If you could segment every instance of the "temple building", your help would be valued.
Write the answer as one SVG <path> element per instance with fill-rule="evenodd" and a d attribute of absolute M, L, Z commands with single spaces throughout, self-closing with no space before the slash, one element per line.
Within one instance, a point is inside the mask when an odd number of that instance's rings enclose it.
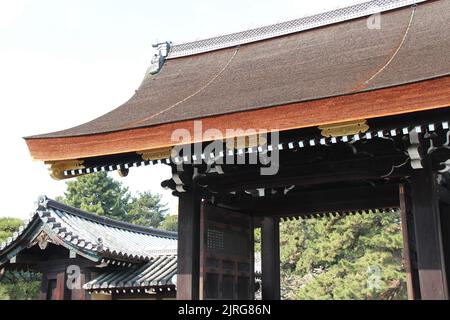
<path fill-rule="evenodd" d="M 447 174 L 450 168 L 450 32 L 450 0 L 374 0 L 328 12 L 233 34 L 183 44 L 155 43 L 156 52 L 140 86 L 127 102 L 101 117 L 69 129 L 25 138 L 32 158 L 46 163 L 53 179 L 67 179 L 100 171 L 118 171 L 124 178 L 130 170 L 142 170 L 146 166 L 170 166 L 172 175 L 160 183 L 179 199 L 176 295 L 178 299 L 252 299 L 254 295 L 254 228 L 261 227 L 262 299 L 280 299 L 279 220 L 292 218 L 357 213 L 364 210 L 401 211 L 408 293 L 409 299 L 449 299 L 450 255 L 450 197 Z M 131 248 L 113 249 L 108 257 L 95 253 L 94 258 L 132 263 L 130 256 L 142 263 L 148 263 L 150 258 L 139 245 Z M 77 233 L 91 226 L 78 225 Z M 76 252 L 91 251 L 74 246 Z M 88 288 L 95 288 L 96 283 L 88 282 Z M 90 245 L 100 245 L 91 238 Z"/>
<path fill-rule="evenodd" d="M 0 269 L 12 271 L 38 273 L 42 275 L 40 299 L 57 300 L 118 299 L 174 299 L 176 294 L 177 252 L 177 233 L 129 224 L 79 210 L 47 198 L 43 196 L 39 201 L 38 208 L 30 220 L 5 243 L 0 244 Z"/>

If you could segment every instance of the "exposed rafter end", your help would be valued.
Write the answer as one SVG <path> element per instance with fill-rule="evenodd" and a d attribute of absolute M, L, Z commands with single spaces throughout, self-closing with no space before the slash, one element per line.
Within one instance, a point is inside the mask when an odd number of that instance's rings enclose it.
<path fill-rule="evenodd" d="M 361 210 L 363 209 L 348 210 L 336 212 L 327 212 L 319 213 L 307 214 L 295 216 L 284 217 L 280 219 L 283 221 L 291 220 L 291 218 L 302 220 L 307 220 L 317 218 L 315 219 L 328 218 L 334 218 L 343 217 L 351 215 L 355 215 L 376 214 L 381 213 L 385 214 L 390 213 L 394 213 L 398 211 L 398 208 L 376 208 L 378 209 Z"/>

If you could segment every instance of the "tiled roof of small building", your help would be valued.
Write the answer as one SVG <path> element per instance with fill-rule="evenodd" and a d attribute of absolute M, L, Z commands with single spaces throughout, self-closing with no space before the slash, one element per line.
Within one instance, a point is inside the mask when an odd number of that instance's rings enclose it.
<path fill-rule="evenodd" d="M 114 290 L 146 289 L 158 287 L 172 287 L 175 291 L 177 268 L 177 255 L 159 255 L 161 256 L 156 256 L 142 266 L 123 269 L 105 273 L 92 280 L 84 285 L 84 289 L 92 291 L 109 291 L 114 292 Z"/>
<path fill-rule="evenodd" d="M 50 237 L 51 241 L 72 250 L 85 257 L 96 261 L 115 260 L 123 262 L 149 261 L 155 255 L 176 253 L 177 245 L 177 233 L 134 225 L 83 211 L 44 197 L 38 201 L 38 207 L 32 218 L 17 232 L 4 243 L 0 244 L 0 265 L 8 261 L 29 245 L 42 230 Z"/>

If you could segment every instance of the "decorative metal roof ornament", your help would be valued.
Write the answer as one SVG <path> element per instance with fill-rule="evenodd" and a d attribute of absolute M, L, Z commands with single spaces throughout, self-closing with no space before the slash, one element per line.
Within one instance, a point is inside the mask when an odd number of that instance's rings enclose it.
<path fill-rule="evenodd" d="M 157 52 L 153 57 L 151 61 L 151 64 L 147 71 L 148 74 L 153 74 L 151 75 L 158 73 L 161 69 L 165 61 L 165 60 L 169 53 L 171 46 L 171 42 L 164 42 L 160 43 L 157 43 L 152 45 L 153 48 L 156 48 Z"/>
<path fill-rule="evenodd" d="M 45 250 L 47 247 L 49 242 L 53 242 L 52 241 L 46 232 L 41 232 L 36 239 L 36 241 L 38 245 L 41 250 Z"/>

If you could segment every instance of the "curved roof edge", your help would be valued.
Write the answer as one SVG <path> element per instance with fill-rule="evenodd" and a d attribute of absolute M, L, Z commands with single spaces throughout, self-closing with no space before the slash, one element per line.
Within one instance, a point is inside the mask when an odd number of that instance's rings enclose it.
<path fill-rule="evenodd" d="M 84 289 L 90 291 L 105 291 L 129 289 L 147 289 L 161 287 L 176 287 L 177 263 L 177 254 L 173 255 L 163 255 L 153 258 L 145 264 L 135 268 L 129 268 L 122 270 L 116 270 L 102 274 L 88 282 L 83 287 Z"/>
<path fill-rule="evenodd" d="M 45 209 L 51 208 L 61 210 L 69 213 L 76 216 L 109 226 L 127 230 L 129 231 L 141 233 L 161 237 L 168 238 L 177 239 L 177 232 L 162 230 L 149 227 L 141 226 L 121 221 L 116 220 L 103 216 L 81 210 L 59 202 L 49 198 L 42 196 L 39 200 L 39 207 L 43 207 Z"/>
<path fill-rule="evenodd" d="M 382 12 L 388 11 L 423 2 L 429 0 L 374 0 L 365 2 L 301 18 L 257 28 L 239 32 L 186 43 L 178 44 L 172 46 L 166 59 L 171 59 L 183 57 L 207 52 L 259 41 L 286 35 L 316 28 L 350 20 L 363 17 Z"/>

